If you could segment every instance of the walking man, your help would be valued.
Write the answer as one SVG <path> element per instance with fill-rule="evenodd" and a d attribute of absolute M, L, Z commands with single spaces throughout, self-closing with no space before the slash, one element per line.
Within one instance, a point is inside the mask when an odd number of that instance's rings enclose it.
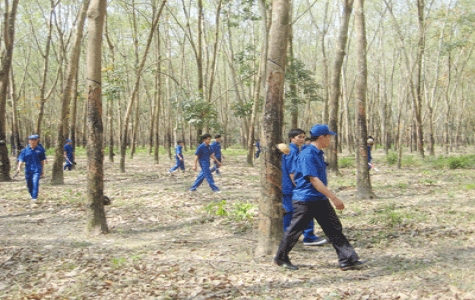
<path fill-rule="evenodd" d="M 71 139 L 67 139 L 63 149 L 64 150 L 64 154 L 63 155 L 66 163 L 65 164 L 63 168 L 63 170 L 67 170 L 71 171 L 74 161 L 74 151 L 72 145 L 72 141 Z"/>
<path fill-rule="evenodd" d="M 221 163 L 215 158 L 212 147 L 210 145 L 211 139 L 211 135 L 205 133 L 201 138 L 202 142 L 196 150 L 193 170 L 196 171 L 198 163 L 200 164 L 201 170 L 190 190 L 192 192 L 196 191 L 196 189 L 200 186 L 205 178 L 213 192 L 220 192 L 219 188 L 215 185 L 213 177 L 210 171 L 210 159 L 213 159 L 220 167 Z"/>
<path fill-rule="evenodd" d="M 215 135 L 215 140 L 211 145 L 212 150 L 213 148 L 215 158 L 222 164 L 222 161 L 224 158 L 221 151 L 221 135 L 217 134 L 219 135 Z M 216 171 L 216 175 L 221 175 L 220 170 L 219 172 L 219 167 L 216 161 L 215 161 L 213 166 L 210 171 L 211 173 L 215 171 Z"/>
<path fill-rule="evenodd" d="M 170 169 L 169 172 L 171 174 L 179 168 L 184 172 L 185 170 L 184 160 L 183 149 L 184 143 L 182 140 L 178 140 L 180 141 L 177 141 L 177 145 L 175 149 L 176 154 L 175 159 L 176 157 L 176 162 L 175 166 Z"/>
<path fill-rule="evenodd" d="M 282 204 L 285 211 L 283 221 L 284 233 L 288 228 L 292 219 L 293 210 L 292 205 L 292 194 L 295 186 L 294 179 L 294 172 L 293 167 L 296 162 L 305 138 L 305 131 L 299 128 L 291 129 L 288 135 L 290 140 L 290 152 L 288 155 L 282 154 Z M 307 225 L 303 232 L 304 238 L 302 243 L 306 246 L 319 246 L 325 244 L 327 240 L 316 236 L 314 232 L 314 222 L 312 218 Z"/>
<path fill-rule="evenodd" d="M 25 177 L 29 193 L 32 201 L 37 201 L 38 197 L 39 187 L 39 181 L 41 176 L 43 176 L 44 163 L 46 159 L 45 151 L 42 147 L 38 146 L 39 136 L 37 135 L 31 135 L 28 139 L 28 146 L 22 150 L 19 156 L 18 161 L 17 172 L 21 172 L 21 166 L 25 163 Z"/>
<path fill-rule="evenodd" d="M 354 249 L 345 236 L 342 231 L 342 225 L 331 204 L 332 202 L 336 209 L 341 210 L 345 208 L 344 203 L 334 194 L 327 187 L 327 180 L 326 165 L 323 156 L 323 149 L 330 145 L 331 137 L 337 134 L 330 131 L 327 125 L 323 124 L 317 124 L 310 129 L 311 145 L 303 150 L 299 155 L 295 167 L 295 173 L 294 178 L 296 186 L 293 192 L 293 212 L 291 224 L 285 233 L 274 258 L 274 264 L 292 270 L 297 270 L 298 266 L 292 264 L 288 255 L 298 240 L 303 231 L 311 220 L 314 219 L 318 222 L 323 231 L 330 240 L 337 254 L 340 267 L 343 271 L 361 268 L 365 262 L 360 260 Z"/>

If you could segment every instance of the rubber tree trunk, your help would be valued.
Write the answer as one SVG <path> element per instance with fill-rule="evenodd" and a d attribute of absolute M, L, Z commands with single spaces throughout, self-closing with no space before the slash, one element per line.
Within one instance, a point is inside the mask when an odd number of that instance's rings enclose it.
<path fill-rule="evenodd" d="M 87 209 L 87 217 L 86 228 L 87 232 L 93 234 L 108 233 L 108 229 L 103 199 L 104 195 L 103 170 L 103 134 L 102 111 L 102 95 L 101 82 L 102 48 L 103 26 L 106 13 L 106 0 L 92 0 L 87 14 L 88 18 L 87 74 L 87 86 L 88 90 L 87 109 L 87 156 L 88 170 L 87 185 L 88 189 L 87 198 L 88 202 Z"/>
<path fill-rule="evenodd" d="M 3 27 L 4 36 L 1 37 L 5 47 L 2 49 L 5 53 L 2 53 L 0 71 L 0 182 L 5 181 L 11 181 L 10 172 L 10 163 L 7 146 L 6 129 L 6 111 L 7 89 L 9 82 L 10 69 L 12 64 L 16 14 L 19 0 L 13 0 L 13 1 L 9 11 L 7 5 L 5 5 L 5 17 Z"/>
<path fill-rule="evenodd" d="M 339 104 L 341 93 L 341 78 L 343 61 L 346 54 L 345 51 L 347 43 L 349 23 L 353 7 L 353 0 L 343 0 L 343 13 L 339 36 L 336 47 L 336 55 L 332 73 L 329 106 L 329 126 L 332 131 L 340 133 L 338 125 Z M 329 170 L 335 174 L 339 174 L 338 165 L 338 150 L 339 142 L 341 138 L 341 134 L 339 134 L 331 139 L 331 142 L 327 150 L 328 155 L 327 155 L 329 166 Z"/>
<path fill-rule="evenodd" d="M 89 4 L 89 0 L 83 1 L 76 32 L 75 38 L 71 52 L 71 57 L 70 59 L 62 96 L 62 102 L 61 117 L 58 121 L 57 129 L 58 129 L 55 152 L 55 158 L 52 171 L 52 177 L 51 184 L 64 184 L 63 163 L 63 157 L 64 155 L 63 146 L 67 137 L 65 136 L 68 132 L 71 94 L 73 90 L 73 86 L 78 70 L 79 59 L 84 25 Z"/>
<path fill-rule="evenodd" d="M 367 146 L 366 142 L 367 138 L 366 105 L 367 79 L 367 61 L 366 48 L 367 44 L 366 39 L 364 8 L 364 0 L 355 0 L 355 17 L 356 39 L 357 73 L 355 88 L 355 100 L 357 128 L 356 137 L 357 151 L 356 149 L 357 173 L 357 191 L 355 195 L 357 199 L 366 199 L 375 197 L 372 191 L 370 178 L 369 174 L 368 161 Z"/>
<path fill-rule="evenodd" d="M 282 139 L 283 111 L 284 82 L 290 19 L 289 13 L 290 9 L 290 0 L 274 0 L 272 6 L 272 23 L 270 30 L 269 50 L 267 62 L 267 87 L 263 118 L 263 132 L 261 136 L 262 153 L 261 164 L 261 192 L 259 204 L 259 218 L 258 229 L 260 237 L 255 254 L 258 257 L 270 254 L 277 249 L 278 244 L 282 236 L 282 221 L 283 211 L 281 201 L 282 194 L 281 189 L 281 156 L 275 147 Z"/>

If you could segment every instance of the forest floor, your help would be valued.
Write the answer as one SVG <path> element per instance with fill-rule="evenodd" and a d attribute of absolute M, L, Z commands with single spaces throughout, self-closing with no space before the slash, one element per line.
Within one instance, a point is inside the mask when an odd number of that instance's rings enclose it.
<path fill-rule="evenodd" d="M 254 257 L 258 236 L 256 230 L 257 203 L 259 195 L 259 167 L 246 167 L 244 151 L 224 151 L 226 158 L 221 177 L 215 176 L 216 183 L 223 191 L 219 194 L 212 194 L 206 182 L 193 194 L 187 192 L 197 174 L 190 170 L 192 152 L 186 154 L 188 172 L 184 174 L 167 175 L 167 170 L 174 164 L 162 155 L 160 165 L 155 165 L 146 153 L 140 153 L 126 163 L 127 173 L 119 173 L 118 163 L 105 162 L 105 194 L 111 198 L 113 204 L 105 207 L 110 234 L 90 237 L 85 234 L 86 155 L 79 155 L 76 171 L 65 172 L 65 184 L 57 187 L 50 184 L 52 161 L 47 164 L 46 178 L 41 181 L 39 202 L 32 205 L 21 174 L 13 182 L 0 183 L 0 299 L 475 299 L 475 185 L 473 169 L 451 169 L 435 165 L 408 155 L 402 169 L 385 163 L 383 150 L 375 150 L 373 155 L 380 172 L 371 171 L 372 184 L 377 199 L 355 200 L 355 167 L 342 168 L 342 177 L 329 176 L 329 185 L 347 206 L 341 217 L 345 232 L 361 258 L 369 260 L 364 270 L 343 272 L 338 269 L 336 255 L 331 245 L 308 247 L 299 242 L 291 253 L 292 262 L 301 268 L 297 271 L 289 271 L 271 265 L 272 256 L 257 261 Z M 316 233 L 322 237 L 321 229 L 316 225 Z M 346 162 L 352 160 L 346 154 Z"/>

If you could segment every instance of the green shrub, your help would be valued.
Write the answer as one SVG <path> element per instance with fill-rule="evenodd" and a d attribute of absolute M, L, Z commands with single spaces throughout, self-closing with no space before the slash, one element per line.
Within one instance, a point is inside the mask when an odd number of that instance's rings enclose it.
<path fill-rule="evenodd" d="M 237 202 L 233 204 L 233 209 L 231 213 L 231 214 L 234 219 L 239 221 L 240 220 L 252 219 L 253 217 L 252 211 L 256 206 L 248 202 Z"/>
<path fill-rule="evenodd" d="M 228 216 L 229 214 L 225 208 L 226 202 L 225 200 L 221 200 L 220 202 L 214 202 L 209 204 L 205 207 L 205 211 L 210 215 L 224 216 Z"/>
<path fill-rule="evenodd" d="M 392 165 L 396 164 L 398 160 L 398 156 L 396 152 L 390 152 L 390 154 L 389 152 L 387 156 L 386 154 L 385 160 L 388 165 Z"/>
<path fill-rule="evenodd" d="M 339 167 L 344 168 L 351 168 L 355 167 L 355 159 L 352 157 L 345 157 L 340 159 L 339 158 L 338 163 Z"/>

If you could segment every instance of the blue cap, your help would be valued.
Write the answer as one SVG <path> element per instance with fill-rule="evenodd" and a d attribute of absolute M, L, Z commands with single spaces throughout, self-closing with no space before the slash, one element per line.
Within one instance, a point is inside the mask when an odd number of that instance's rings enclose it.
<path fill-rule="evenodd" d="M 72 140 L 70 139 L 66 139 L 66 142 L 72 142 Z"/>
<path fill-rule="evenodd" d="M 27 138 L 30 140 L 35 139 L 39 139 L 39 135 L 35 134 L 33 135 L 31 135 Z"/>
<path fill-rule="evenodd" d="M 311 137 L 318 137 L 322 135 L 326 135 L 328 134 L 332 135 L 336 135 L 336 133 L 329 130 L 329 129 L 328 125 L 324 124 L 316 124 L 310 129 L 310 133 Z"/>

